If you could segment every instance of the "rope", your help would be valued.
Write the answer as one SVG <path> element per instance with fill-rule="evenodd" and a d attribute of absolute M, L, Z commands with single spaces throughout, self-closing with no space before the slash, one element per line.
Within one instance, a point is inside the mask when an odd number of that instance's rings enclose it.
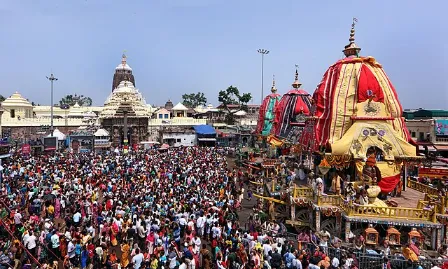
<path fill-rule="evenodd" d="M 39 266 L 40 267 L 42 267 L 42 263 L 41 265 L 38 260 L 32 255 L 31 254 L 26 247 L 22 244 L 21 240 L 19 240 L 15 237 L 13 233 L 6 224 L 6 222 L 4 219 L 0 219 L 0 223 L 10 235 L 14 240 L 18 241 L 20 246 Z M 63 260 L 61 258 L 56 256 L 54 252 L 49 249 L 45 244 L 43 244 L 39 241 L 38 240 L 37 245 L 43 247 L 55 257 L 59 262 L 63 262 Z M 4 201 L 0 200 L 0 203 L 5 207 L 3 208 L 8 208 Z"/>

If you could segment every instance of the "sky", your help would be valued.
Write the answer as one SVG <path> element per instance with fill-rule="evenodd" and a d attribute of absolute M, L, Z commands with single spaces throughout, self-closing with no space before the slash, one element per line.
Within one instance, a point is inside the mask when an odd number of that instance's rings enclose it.
<path fill-rule="evenodd" d="M 102 105 L 110 93 L 114 69 L 120 62 L 124 49 L 128 57 L 128 64 L 133 68 L 136 84 L 149 104 L 162 105 L 170 98 L 176 104 L 184 93 L 204 92 L 210 104 L 218 104 L 218 92 L 233 84 L 243 93 L 252 92 L 252 103 L 261 103 L 261 56 L 256 50 L 262 48 L 271 51 L 264 59 L 264 94 L 269 92 L 274 74 L 279 94 L 289 90 L 294 79 L 295 65 L 299 65 L 299 76 L 305 90 L 312 94 L 328 67 L 343 56 L 342 49 L 347 44 L 353 16 L 359 20 L 356 26 L 356 44 L 362 48 L 361 55 L 374 57 L 381 63 L 397 91 L 404 108 L 448 109 L 448 15 L 448 1 L 380 0 L 372 1 L 224 0 L 0 0 L 0 46 L 2 66 L 0 70 L 0 95 L 9 96 L 18 90 L 25 98 L 40 104 L 50 104 L 50 82 L 45 78 L 53 72 L 58 79 L 54 86 L 55 103 L 67 94 L 80 94 L 91 97 L 95 105 Z"/>

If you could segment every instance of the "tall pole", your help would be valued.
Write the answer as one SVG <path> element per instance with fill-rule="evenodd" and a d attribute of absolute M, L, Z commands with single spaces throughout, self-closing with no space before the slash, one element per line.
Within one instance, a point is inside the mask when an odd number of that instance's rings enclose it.
<path fill-rule="evenodd" d="M 265 49 L 258 49 L 257 52 L 261 54 L 262 58 L 261 65 L 261 101 L 260 105 L 263 101 L 264 95 L 264 55 L 269 54 L 269 51 Z"/>
<path fill-rule="evenodd" d="M 53 87 L 54 81 L 56 81 L 59 79 L 53 76 L 55 75 L 52 72 L 49 78 L 47 75 L 47 79 L 50 80 L 51 86 L 51 110 L 50 115 L 51 121 L 50 128 L 51 136 L 53 136 L 54 132 L 53 115 L 53 96 Z"/>

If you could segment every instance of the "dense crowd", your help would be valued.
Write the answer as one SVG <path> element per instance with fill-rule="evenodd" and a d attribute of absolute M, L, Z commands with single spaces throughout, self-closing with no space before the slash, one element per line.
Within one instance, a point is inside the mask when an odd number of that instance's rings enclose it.
<path fill-rule="evenodd" d="M 358 268 L 354 253 L 340 250 L 340 241 L 331 240 L 328 233 L 304 232 L 291 240 L 285 236 L 285 227 L 274 219 L 262 215 L 255 206 L 248 219 L 240 219 L 243 198 L 252 199 L 250 187 L 244 184 L 242 171 L 227 168 L 227 149 L 189 147 L 133 152 L 122 154 L 113 152 L 108 154 L 62 154 L 24 158 L 16 156 L 3 163 L 1 196 L 0 229 L 0 269 L 7 268 L 152 268 L 187 269 L 200 268 L 231 268 L 287 268 L 292 269 L 313 268 Z M 334 247 L 333 252 L 328 251 L 330 246 Z M 259 203 L 259 210 L 264 207 Z"/>

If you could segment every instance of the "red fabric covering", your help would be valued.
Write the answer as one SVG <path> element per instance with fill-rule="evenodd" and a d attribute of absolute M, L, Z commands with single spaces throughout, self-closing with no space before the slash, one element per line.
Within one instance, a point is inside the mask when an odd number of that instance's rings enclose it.
<path fill-rule="evenodd" d="M 358 102 L 361 103 L 367 100 L 372 97 L 372 100 L 378 102 L 384 102 L 384 95 L 382 90 L 378 82 L 373 74 L 370 69 L 363 65 L 361 69 L 360 76 L 358 82 L 358 91 L 357 89 L 358 97 Z"/>
<path fill-rule="evenodd" d="M 315 106 L 315 115 L 317 119 L 315 126 L 315 132 L 316 144 L 320 146 L 323 145 L 325 146 L 328 141 L 329 137 L 330 122 L 332 118 L 331 101 L 334 97 L 336 85 L 339 78 L 340 70 L 342 66 L 341 61 L 329 67 L 329 68 L 325 73 L 321 81 L 318 85 L 313 95 Z"/>
<path fill-rule="evenodd" d="M 378 185 L 383 193 L 387 193 L 392 192 L 399 182 L 400 180 L 400 174 L 396 174 L 398 175 L 387 177 L 383 177 L 378 183 Z"/>

